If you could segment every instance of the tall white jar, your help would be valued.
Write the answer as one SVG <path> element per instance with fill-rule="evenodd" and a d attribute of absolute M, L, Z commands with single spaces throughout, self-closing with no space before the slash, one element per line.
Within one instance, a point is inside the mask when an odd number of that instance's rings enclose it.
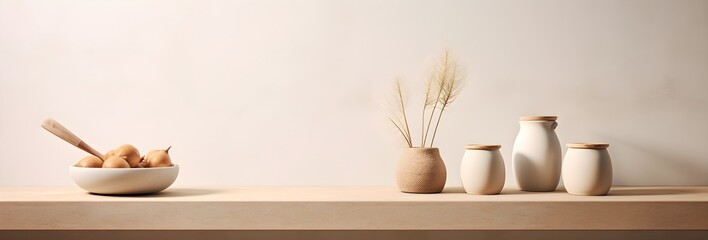
<path fill-rule="evenodd" d="M 466 150 L 460 166 L 462 184 L 466 192 L 470 194 L 477 194 L 488 195 L 499 194 L 504 187 L 505 179 L 505 165 L 499 149 L 502 145 L 487 145 L 471 144 L 465 146 Z"/>
<path fill-rule="evenodd" d="M 561 171 L 562 154 L 559 140 L 554 130 L 557 126 L 557 116 L 525 116 L 520 118 L 520 130 L 515 141 L 512 152 L 512 165 L 518 186 L 523 191 L 543 192 L 554 191 L 558 185 L 560 179 Z"/>
<path fill-rule="evenodd" d="M 594 196 L 607 194 L 611 187 L 613 178 L 612 167 L 610 156 L 607 150 L 610 144 L 598 143 L 573 143 L 566 146 L 568 147 L 563 162 L 562 175 L 566 191 L 571 194 L 580 195 L 590 195 Z"/>

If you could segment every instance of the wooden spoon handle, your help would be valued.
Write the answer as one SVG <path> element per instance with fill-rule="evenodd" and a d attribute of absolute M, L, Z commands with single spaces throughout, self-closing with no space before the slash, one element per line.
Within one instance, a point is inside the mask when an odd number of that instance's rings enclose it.
<path fill-rule="evenodd" d="M 82 140 L 54 119 L 48 118 L 43 122 L 41 126 L 48 131 L 56 136 L 77 147 L 85 151 L 90 154 L 95 156 L 102 160 L 105 160 L 103 154 L 100 153 L 87 144 Z"/>

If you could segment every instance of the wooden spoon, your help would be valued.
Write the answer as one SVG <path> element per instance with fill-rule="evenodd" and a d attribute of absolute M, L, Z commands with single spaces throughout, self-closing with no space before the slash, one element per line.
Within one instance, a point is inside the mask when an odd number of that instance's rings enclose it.
<path fill-rule="evenodd" d="M 58 122 L 53 119 L 47 118 L 41 125 L 42 127 L 51 133 L 60 138 L 86 152 L 97 157 L 102 160 L 105 160 L 103 154 L 100 153 L 87 144 L 82 140 Z"/>

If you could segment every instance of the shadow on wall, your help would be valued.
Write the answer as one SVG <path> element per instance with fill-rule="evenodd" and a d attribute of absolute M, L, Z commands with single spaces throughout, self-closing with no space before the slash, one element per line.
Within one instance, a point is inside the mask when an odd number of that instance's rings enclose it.
<path fill-rule="evenodd" d="M 674 182 L 691 182 L 691 185 L 708 185 L 708 170 L 706 166 L 698 164 L 706 161 L 699 157 L 683 151 L 685 149 L 679 149 L 671 148 L 662 143 L 642 143 L 635 141 L 626 140 L 608 136 L 604 136 L 612 145 L 617 146 L 642 153 L 645 157 L 641 159 L 628 159 L 615 158 L 611 151 L 615 174 L 615 185 L 618 176 L 618 172 L 640 172 L 646 178 L 655 178 L 657 182 L 667 182 L 663 184 L 658 185 L 670 185 Z M 633 169 L 627 169 L 627 166 L 633 166 Z M 646 185 L 656 184 L 653 182 Z"/>

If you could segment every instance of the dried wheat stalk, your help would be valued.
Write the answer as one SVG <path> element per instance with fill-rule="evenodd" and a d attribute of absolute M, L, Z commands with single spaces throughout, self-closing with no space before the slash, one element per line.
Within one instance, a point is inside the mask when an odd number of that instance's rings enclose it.
<path fill-rule="evenodd" d="M 458 96 L 462 88 L 463 77 L 458 72 L 458 66 L 457 62 L 449 57 L 449 52 L 446 50 L 440 66 L 436 66 L 425 83 L 425 89 L 423 109 L 421 121 L 421 143 L 420 147 L 426 147 L 429 134 L 434 119 L 436 119 L 436 123 L 431 136 L 429 147 L 433 147 L 433 145 L 440 122 L 443 113 Z M 405 109 L 405 102 L 404 93 L 401 87 L 400 79 L 396 81 L 396 94 L 398 103 L 397 110 L 395 117 L 389 117 L 390 122 L 395 126 L 404 138 L 409 147 L 413 147 L 412 140 Z M 426 120 L 428 109 L 430 109 L 430 114 L 426 125 Z M 439 110 L 437 117 L 435 113 Z"/>

